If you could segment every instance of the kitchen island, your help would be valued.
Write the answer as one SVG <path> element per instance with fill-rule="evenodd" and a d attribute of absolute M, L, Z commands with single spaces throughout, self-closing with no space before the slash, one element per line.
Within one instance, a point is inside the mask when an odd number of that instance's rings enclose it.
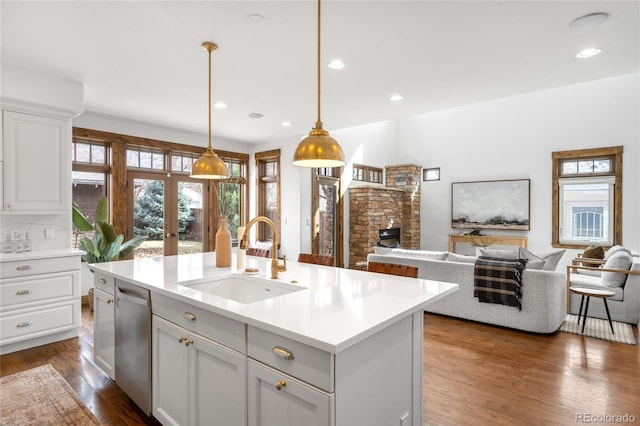
<path fill-rule="evenodd" d="M 233 268 L 215 268 L 215 253 L 205 253 L 96 264 L 92 265 L 98 279 L 130 283 L 150 290 L 153 316 L 151 336 L 153 415 L 164 424 L 281 424 L 373 425 L 380 424 L 422 425 L 423 307 L 458 289 L 456 284 L 430 281 L 287 261 L 287 271 L 280 273 L 278 279 L 269 279 L 269 259 L 247 257 L 245 267 L 259 269 L 261 274 L 249 276 Z"/>

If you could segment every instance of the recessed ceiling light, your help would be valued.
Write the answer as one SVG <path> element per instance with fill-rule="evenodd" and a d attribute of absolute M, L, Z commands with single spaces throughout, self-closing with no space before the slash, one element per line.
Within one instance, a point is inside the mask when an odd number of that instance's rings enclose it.
<path fill-rule="evenodd" d="M 603 50 L 600 48 L 588 48 L 579 52 L 576 56 L 578 58 L 587 58 L 592 57 L 600 53 Z"/>
<path fill-rule="evenodd" d="M 390 100 L 395 102 L 400 101 L 404 99 L 404 96 L 400 94 L 395 94 L 389 97 Z"/>
<path fill-rule="evenodd" d="M 292 125 L 292 123 L 288 121 L 284 121 L 280 124 L 283 126 L 287 127 L 291 127 Z"/>
<path fill-rule="evenodd" d="M 216 102 L 212 105 L 216 108 L 221 109 L 227 108 L 227 105 L 223 102 Z"/>
<path fill-rule="evenodd" d="M 328 67 L 335 70 L 339 70 L 344 68 L 345 67 L 345 63 L 342 61 L 338 59 L 333 59 L 328 65 Z"/>
<path fill-rule="evenodd" d="M 609 14 L 606 12 L 595 12 L 597 13 L 592 13 L 581 16 L 575 19 L 569 23 L 569 28 L 573 30 L 580 30 L 589 29 L 599 25 L 605 22 L 609 18 Z"/>
<path fill-rule="evenodd" d="M 265 21 L 265 17 L 259 14 L 249 14 L 246 19 L 250 22 L 253 23 L 261 23 Z"/>
<path fill-rule="evenodd" d="M 255 112 L 251 113 L 250 113 L 247 115 L 251 118 L 257 119 L 265 117 L 264 116 L 264 114 Z"/>

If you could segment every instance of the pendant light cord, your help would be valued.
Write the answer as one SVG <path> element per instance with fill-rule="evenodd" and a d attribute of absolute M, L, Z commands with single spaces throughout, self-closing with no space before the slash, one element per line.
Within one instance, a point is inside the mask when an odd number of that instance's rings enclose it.
<path fill-rule="evenodd" d="M 321 59 L 321 2 L 322 1 L 318 0 L 317 7 L 317 119 L 316 128 L 322 128 L 321 115 L 321 69 L 320 65 Z"/>
<path fill-rule="evenodd" d="M 211 59 L 212 49 L 208 48 L 209 63 L 208 72 L 208 150 L 212 150 L 211 137 L 212 139 L 211 132 L 211 119 L 212 115 L 211 106 L 211 101 L 212 97 L 211 95 L 212 89 L 211 91 L 212 86 L 211 81 Z"/>

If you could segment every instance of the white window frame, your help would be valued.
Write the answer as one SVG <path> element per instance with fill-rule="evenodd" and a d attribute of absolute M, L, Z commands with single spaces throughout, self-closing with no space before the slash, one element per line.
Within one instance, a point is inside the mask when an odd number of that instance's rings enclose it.
<path fill-rule="evenodd" d="M 574 244 L 587 245 L 594 244 L 610 246 L 614 243 L 614 210 L 615 176 L 595 176 L 593 177 L 578 177 L 558 178 L 559 212 L 559 240 L 560 244 Z M 603 219 L 605 225 L 603 228 L 604 234 L 602 239 L 573 238 L 570 236 L 565 235 L 565 229 L 573 230 L 573 208 L 576 205 L 568 205 L 569 201 L 564 200 L 564 185 L 579 185 L 581 184 L 608 184 L 608 197 L 607 206 L 604 206 Z"/>

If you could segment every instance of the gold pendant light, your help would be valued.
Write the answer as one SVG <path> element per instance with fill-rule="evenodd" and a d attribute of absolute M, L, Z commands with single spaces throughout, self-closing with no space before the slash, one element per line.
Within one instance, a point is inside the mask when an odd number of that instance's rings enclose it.
<path fill-rule="evenodd" d="M 336 140 L 330 136 L 328 131 L 324 129 L 320 114 L 321 108 L 321 80 L 320 75 L 321 53 L 321 9 L 320 0 L 318 0 L 317 7 L 317 115 L 317 119 L 314 127 L 310 132 L 298 145 L 294 154 L 293 164 L 297 166 L 316 168 L 333 167 L 340 167 L 345 164 L 344 155 L 342 148 Z"/>
<path fill-rule="evenodd" d="M 213 151 L 211 141 L 212 138 L 211 125 L 211 56 L 212 52 L 218 48 L 217 44 L 210 42 L 204 42 L 202 46 L 204 50 L 208 51 L 209 59 L 208 84 L 208 109 L 209 113 L 208 124 L 208 148 L 197 161 L 193 164 L 190 177 L 201 179 L 224 179 L 229 177 L 226 164 L 219 158 L 217 154 Z"/>

